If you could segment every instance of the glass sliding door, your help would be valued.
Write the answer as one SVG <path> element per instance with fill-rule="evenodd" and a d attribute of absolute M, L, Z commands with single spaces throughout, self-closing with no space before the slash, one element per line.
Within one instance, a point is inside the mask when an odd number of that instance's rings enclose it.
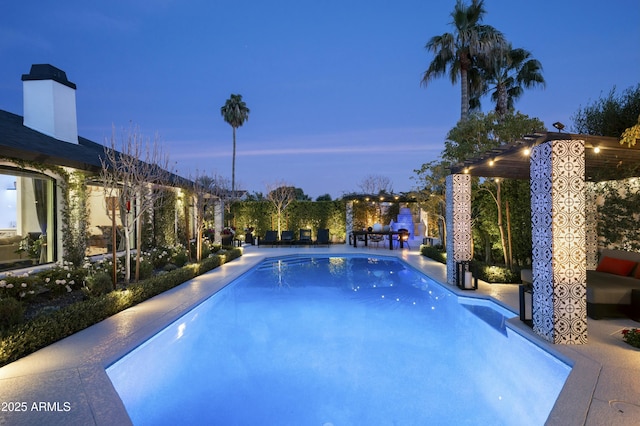
<path fill-rule="evenodd" d="M 55 201 L 54 180 L 44 175 L 10 169 L 0 169 L 0 191 L 3 205 L 0 211 L 0 270 L 14 269 L 36 264 L 50 263 L 55 260 L 56 237 L 55 220 Z"/>

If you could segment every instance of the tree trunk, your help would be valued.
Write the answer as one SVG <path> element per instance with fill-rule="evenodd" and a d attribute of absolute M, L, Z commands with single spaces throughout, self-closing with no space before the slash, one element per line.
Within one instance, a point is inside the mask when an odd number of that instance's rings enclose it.
<path fill-rule="evenodd" d="M 236 147 L 236 128 L 232 126 L 233 132 L 233 142 L 232 163 L 232 185 L 231 192 L 232 200 L 235 200 L 235 169 Z"/>
<path fill-rule="evenodd" d="M 110 198 L 111 203 L 112 215 L 112 250 L 113 256 L 112 260 L 113 288 L 115 290 L 117 286 L 117 248 L 116 244 L 117 234 L 116 209 L 117 200 L 114 196 Z"/>
<path fill-rule="evenodd" d="M 506 204 L 507 228 L 507 235 L 509 251 L 509 265 L 508 265 L 510 269 L 513 269 L 513 259 L 512 246 L 511 225 L 510 214 L 509 203 L 507 199 Z"/>
<path fill-rule="evenodd" d="M 506 266 L 510 265 L 509 264 L 508 259 L 508 250 L 506 244 L 503 222 L 502 218 L 501 197 L 501 188 L 500 181 L 497 181 L 497 195 L 496 199 L 498 210 L 498 224 L 503 252 L 504 261 Z"/>
<path fill-rule="evenodd" d="M 468 118 L 469 112 L 469 89 L 468 74 L 466 69 L 462 65 L 460 70 L 461 88 L 461 116 L 460 120 L 465 122 Z"/>
<path fill-rule="evenodd" d="M 136 262 L 135 279 L 134 277 L 135 282 L 138 282 L 140 278 L 140 264 L 142 240 L 142 217 L 138 213 L 137 217 L 136 238 Z"/>
<path fill-rule="evenodd" d="M 186 239 L 186 247 L 189 261 L 192 261 L 192 256 L 190 242 L 190 229 L 189 206 L 188 197 L 184 204 L 185 227 Z"/>
<path fill-rule="evenodd" d="M 492 262 L 492 248 L 491 239 L 489 235 L 485 232 L 483 235 L 484 246 L 485 254 L 485 263 L 487 264 L 491 264 Z"/>
<path fill-rule="evenodd" d="M 496 113 L 497 113 L 500 120 L 508 112 L 508 96 L 506 88 L 503 84 L 499 84 L 497 88 L 498 97 L 497 95 Z"/>
<path fill-rule="evenodd" d="M 131 242 L 129 217 L 128 212 L 125 215 L 125 224 L 123 225 L 125 244 L 125 273 L 124 280 L 126 286 L 130 283 L 131 271 Z"/>

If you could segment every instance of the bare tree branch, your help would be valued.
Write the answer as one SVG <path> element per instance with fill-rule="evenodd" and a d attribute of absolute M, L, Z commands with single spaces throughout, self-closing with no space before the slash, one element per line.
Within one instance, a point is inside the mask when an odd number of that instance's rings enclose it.
<path fill-rule="evenodd" d="M 136 223 L 138 223 L 136 269 L 136 281 L 138 277 L 141 247 L 141 219 L 144 213 L 152 211 L 164 197 L 164 191 L 154 189 L 168 185 L 171 175 L 168 156 L 164 154 L 159 142 L 157 133 L 153 141 L 144 138 L 137 126 L 132 125 L 120 132 L 119 145 L 114 126 L 111 138 L 105 142 L 105 154 L 101 161 L 102 166 L 101 177 L 106 198 L 115 200 L 120 213 L 120 222 L 123 228 L 125 245 L 125 283 L 129 284 L 131 273 L 131 237 Z M 116 242 L 113 240 L 114 252 L 114 263 L 116 262 L 115 253 Z M 112 215 L 111 210 L 107 207 L 107 214 Z"/>
<path fill-rule="evenodd" d="M 277 224 L 277 232 L 280 237 L 281 229 L 282 214 L 291 202 L 295 200 L 295 187 L 290 185 L 283 181 L 267 184 L 266 183 L 267 194 L 267 198 L 273 205 L 276 210 L 278 223 Z"/>

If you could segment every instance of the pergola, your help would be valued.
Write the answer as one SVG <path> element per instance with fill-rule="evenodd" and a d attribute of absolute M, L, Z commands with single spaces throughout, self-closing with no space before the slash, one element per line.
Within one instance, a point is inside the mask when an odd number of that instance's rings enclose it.
<path fill-rule="evenodd" d="M 452 167 L 446 180 L 447 202 L 447 279 L 449 284 L 456 285 L 456 263 L 471 260 L 471 176 L 529 179 L 531 187 L 533 295 L 533 330 L 546 340 L 555 343 L 582 344 L 587 342 L 586 269 L 595 269 L 598 258 L 598 239 L 596 223 L 596 204 L 590 182 L 622 179 L 637 176 L 640 169 L 640 143 L 633 146 L 621 145 L 617 138 L 550 132 L 528 135 L 512 143 L 503 145 Z"/>

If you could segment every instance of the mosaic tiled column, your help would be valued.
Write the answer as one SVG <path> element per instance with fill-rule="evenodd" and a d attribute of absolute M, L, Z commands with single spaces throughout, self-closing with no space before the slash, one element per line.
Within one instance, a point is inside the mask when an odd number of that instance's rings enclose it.
<path fill-rule="evenodd" d="M 447 262 L 447 282 L 452 285 L 456 285 L 456 262 L 465 261 L 471 260 L 472 255 L 471 244 L 471 176 L 462 174 L 453 174 L 446 177 L 446 240 Z"/>
<path fill-rule="evenodd" d="M 531 194 L 533 257 L 533 317 L 534 331 L 545 339 L 553 343 L 582 344 L 587 342 L 586 303 L 586 278 L 585 183 L 584 179 L 585 169 L 584 142 L 577 140 L 554 140 L 534 147 L 531 154 Z"/>

